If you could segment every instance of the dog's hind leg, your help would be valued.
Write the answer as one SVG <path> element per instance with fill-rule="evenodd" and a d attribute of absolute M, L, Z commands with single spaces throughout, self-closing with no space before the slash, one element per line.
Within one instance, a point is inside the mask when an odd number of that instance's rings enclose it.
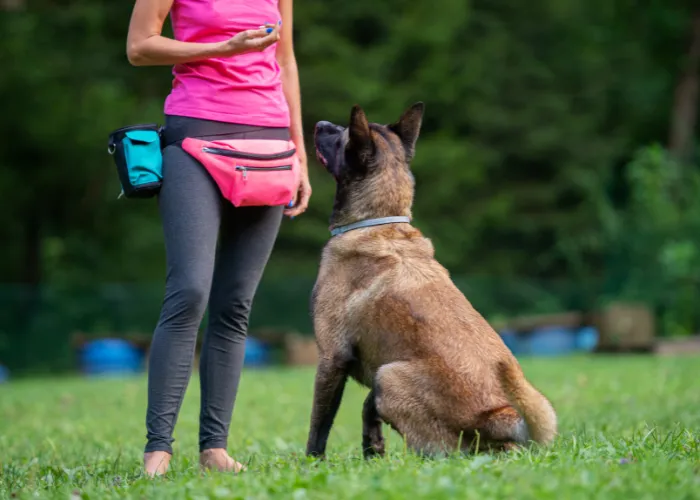
<path fill-rule="evenodd" d="M 378 370 L 375 381 L 376 407 L 380 417 L 404 438 L 408 447 L 422 455 L 432 455 L 456 451 L 458 447 L 459 435 L 450 430 L 445 423 L 438 418 L 433 399 L 439 396 L 440 388 L 435 386 L 434 378 L 430 376 L 429 369 L 419 362 L 395 362 L 383 366 Z"/>
<path fill-rule="evenodd" d="M 479 418 L 480 422 L 476 430 L 480 436 L 477 442 L 473 440 L 469 443 L 464 443 L 463 448 L 472 452 L 477 451 L 476 446 L 478 441 L 480 450 L 483 451 L 488 449 L 492 451 L 509 451 L 527 444 L 529 437 L 527 426 L 525 421 L 521 415 L 511 406 L 509 405 L 484 412 Z"/>
<path fill-rule="evenodd" d="M 382 433 L 382 420 L 377 410 L 376 403 L 376 395 L 374 387 L 369 393 L 364 403 L 362 413 L 363 425 L 362 442 L 363 454 L 365 458 L 369 458 L 373 456 L 384 456 L 385 452 L 384 439 Z"/>

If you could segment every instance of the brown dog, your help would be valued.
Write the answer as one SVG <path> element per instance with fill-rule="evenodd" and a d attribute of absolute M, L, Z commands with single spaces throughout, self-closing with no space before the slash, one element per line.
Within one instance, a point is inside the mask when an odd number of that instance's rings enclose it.
<path fill-rule="evenodd" d="M 556 415 L 549 401 L 526 380 L 518 363 L 497 334 L 452 282 L 446 269 L 435 260 L 431 242 L 409 224 L 415 184 L 409 167 L 421 126 L 424 106 L 419 102 L 406 111 L 397 123 L 386 126 L 368 122 L 364 112 L 355 105 L 348 128 L 325 122 L 316 124 L 315 140 L 318 158 L 338 182 L 330 228 L 341 233 L 331 238 L 325 247 L 312 299 L 313 320 L 320 358 L 317 370 L 307 455 L 323 455 L 348 375 L 371 389 L 363 408 L 363 449 L 365 456 L 385 453 L 381 425 L 382 420 L 402 435 L 410 447 L 420 453 L 508 449 L 533 441 L 547 445 L 555 437 L 557 429 Z"/>

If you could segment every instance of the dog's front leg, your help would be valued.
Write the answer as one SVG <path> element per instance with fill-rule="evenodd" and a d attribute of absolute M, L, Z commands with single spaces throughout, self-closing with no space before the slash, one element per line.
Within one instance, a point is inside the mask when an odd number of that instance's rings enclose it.
<path fill-rule="evenodd" d="M 320 457 L 324 455 L 329 434 L 335 417 L 341 401 L 348 373 L 350 358 L 340 355 L 335 355 L 330 357 L 322 357 L 319 361 L 316 376 L 310 430 L 307 445 L 307 455 Z"/>

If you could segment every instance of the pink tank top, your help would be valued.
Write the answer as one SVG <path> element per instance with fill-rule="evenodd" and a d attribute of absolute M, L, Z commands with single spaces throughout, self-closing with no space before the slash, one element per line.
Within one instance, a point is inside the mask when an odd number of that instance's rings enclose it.
<path fill-rule="evenodd" d="M 279 66 L 275 56 L 277 43 L 260 52 L 254 52 L 173 66 L 172 90 L 165 102 L 164 113 L 238 124 L 273 127 L 288 127 L 290 123 L 289 111 L 282 87 Z M 195 42 L 218 42 L 228 39 L 237 33 L 249 29 L 255 29 L 266 23 L 277 23 L 280 19 L 278 0 L 174 0 L 170 14 L 175 38 L 180 41 Z"/>

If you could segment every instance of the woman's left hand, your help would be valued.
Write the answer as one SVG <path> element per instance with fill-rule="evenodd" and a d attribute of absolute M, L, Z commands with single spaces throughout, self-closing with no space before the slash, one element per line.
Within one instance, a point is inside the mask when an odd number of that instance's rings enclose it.
<path fill-rule="evenodd" d="M 296 217 L 306 211 L 312 191 L 309 180 L 308 169 L 306 158 L 300 161 L 301 172 L 299 188 L 293 206 L 285 210 L 284 214 L 292 218 Z"/>

